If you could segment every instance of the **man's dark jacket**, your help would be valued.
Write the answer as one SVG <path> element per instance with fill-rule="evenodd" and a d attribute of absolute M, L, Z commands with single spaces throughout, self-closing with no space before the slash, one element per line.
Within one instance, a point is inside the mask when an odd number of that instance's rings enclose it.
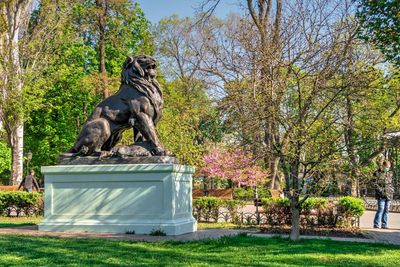
<path fill-rule="evenodd" d="M 392 180 L 393 175 L 391 171 L 386 172 L 379 169 L 374 174 L 373 184 L 375 189 L 375 198 L 378 199 L 383 199 L 392 200 L 393 198 L 394 189 L 393 185 Z"/>

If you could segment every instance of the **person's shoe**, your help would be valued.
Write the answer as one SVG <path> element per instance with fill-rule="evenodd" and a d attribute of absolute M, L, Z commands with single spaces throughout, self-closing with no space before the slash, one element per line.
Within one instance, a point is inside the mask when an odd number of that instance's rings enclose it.
<path fill-rule="evenodd" d="M 380 227 L 383 229 L 389 229 L 389 227 L 385 226 Z"/>
<path fill-rule="evenodd" d="M 375 228 L 379 229 L 381 227 L 374 225 L 373 228 Z"/>

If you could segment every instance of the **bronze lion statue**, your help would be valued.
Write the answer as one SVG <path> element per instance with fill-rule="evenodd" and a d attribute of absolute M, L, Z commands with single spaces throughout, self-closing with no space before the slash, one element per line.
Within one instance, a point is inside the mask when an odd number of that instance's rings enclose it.
<path fill-rule="evenodd" d="M 146 147 L 152 155 L 166 155 L 166 151 L 160 144 L 155 128 L 155 126 L 162 116 L 163 100 L 162 92 L 158 83 L 155 78 L 156 74 L 156 60 L 150 56 L 140 55 L 136 56 L 129 56 L 124 63 L 121 75 L 121 84 L 117 93 L 107 98 L 96 106 L 79 133 L 73 147 L 59 156 L 108 156 L 113 154 L 112 150 L 121 139 L 123 131 L 133 128 L 134 136 L 134 142 L 145 139 Z"/>

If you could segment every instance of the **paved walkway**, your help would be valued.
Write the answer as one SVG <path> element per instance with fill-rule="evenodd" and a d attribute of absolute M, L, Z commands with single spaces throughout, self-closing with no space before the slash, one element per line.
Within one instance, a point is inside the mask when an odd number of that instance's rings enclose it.
<path fill-rule="evenodd" d="M 363 228 L 372 228 L 373 224 L 374 217 L 376 213 L 376 211 L 369 211 L 368 209 L 360 219 L 360 227 Z M 400 213 L 390 213 L 388 217 L 388 225 L 390 229 L 395 230 L 400 230 Z"/>
<path fill-rule="evenodd" d="M 366 228 L 368 229 L 362 229 L 363 232 L 365 236 L 369 239 L 375 240 L 376 242 L 389 244 L 400 245 L 400 230 L 394 229 L 370 229 Z"/>
<path fill-rule="evenodd" d="M 363 231 L 367 237 L 378 241 L 384 243 L 400 245 L 400 213 L 390 213 L 388 219 L 389 225 L 389 229 L 376 229 L 372 228 L 373 224 L 374 217 L 376 212 L 374 211 L 366 211 L 360 219 L 360 227 Z"/>
<path fill-rule="evenodd" d="M 272 234 L 265 234 L 261 233 L 256 230 L 248 230 L 210 229 L 200 230 L 195 233 L 186 234 L 177 236 L 155 236 L 135 234 L 136 235 L 126 234 L 91 233 L 53 232 L 38 231 L 37 226 L 21 226 L 23 227 L 4 228 L 0 228 L 0 235 L 12 235 L 43 236 L 69 238 L 102 238 L 116 240 L 153 242 L 158 241 L 186 241 L 210 239 L 216 239 L 225 236 L 233 236 L 242 233 L 246 233 L 252 236 L 259 237 L 272 237 L 278 235 Z M 363 230 L 367 238 L 351 238 L 335 237 L 301 236 L 301 238 L 308 239 L 329 239 L 337 241 L 373 243 L 382 243 L 400 245 L 400 230 L 368 229 Z M 286 235 L 281 235 L 281 237 L 289 237 Z"/>

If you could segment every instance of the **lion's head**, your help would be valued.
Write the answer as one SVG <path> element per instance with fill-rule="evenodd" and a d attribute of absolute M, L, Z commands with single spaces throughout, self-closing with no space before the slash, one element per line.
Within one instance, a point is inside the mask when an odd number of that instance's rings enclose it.
<path fill-rule="evenodd" d="M 152 83 L 156 75 L 156 67 L 157 67 L 155 59 L 149 56 L 143 55 L 139 55 L 135 56 L 129 55 L 123 65 L 123 69 L 121 75 L 121 83 L 129 84 L 134 79 L 146 79 Z"/>

